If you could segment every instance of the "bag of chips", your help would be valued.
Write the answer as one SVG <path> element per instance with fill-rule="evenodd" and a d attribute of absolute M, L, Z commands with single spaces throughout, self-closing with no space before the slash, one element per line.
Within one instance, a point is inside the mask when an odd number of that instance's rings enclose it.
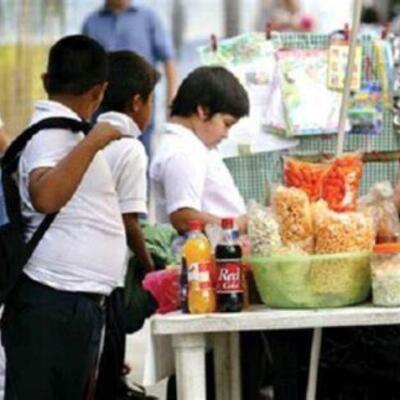
<path fill-rule="evenodd" d="M 322 186 L 322 199 L 326 201 L 330 209 L 338 212 L 353 211 L 356 209 L 358 193 L 362 174 L 363 164 L 361 155 L 357 153 L 349 153 L 335 159 L 331 162 L 328 170 L 323 179 Z"/>

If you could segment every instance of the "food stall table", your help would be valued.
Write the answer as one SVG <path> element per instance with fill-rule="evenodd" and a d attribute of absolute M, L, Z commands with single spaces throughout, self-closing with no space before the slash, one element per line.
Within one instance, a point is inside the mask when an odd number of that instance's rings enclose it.
<path fill-rule="evenodd" d="M 156 315 L 151 320 L 151 335 L 171 335 L 174 350 L 179 400 L 206 400 L 205 357 L 207 336 L 212 335 L 214 342 L 214 353 L 216 369 L 216 387 L 218 400 L 240 400 L 240 390 L 239 344 L 238 333 L 242 331 L 294 329 L 314 328 L 316 333 L 325 327 L 365 326 L 400 324 L 400 308 L 383 308 L 375 307 L 369 304 L 331 309 L 307 310 L 291 310 L 273 309 L 263 306 L 253 306 L 249 309 L 240 313 L 224 314 L 219 313 L 203 315 L 189 315 L 178 312 L 164 315 Z M 312 357 L 311 370 L 315 370 L 315 379 L 319 358 Z M 314 341 L 320 339 L 318 334 L 314 336 Z M 311 399 L 315 394 L 306 396 Z"/>

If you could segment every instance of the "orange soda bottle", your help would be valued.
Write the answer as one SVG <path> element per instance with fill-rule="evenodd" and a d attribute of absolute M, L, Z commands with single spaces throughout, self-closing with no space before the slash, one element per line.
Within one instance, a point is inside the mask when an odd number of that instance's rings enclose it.
<path fill-rule="evenodd" d="M 211 279 L 212 257 L 212 251 L 211 246 L 207 238 L 201 231 L 202 227 L 201 221 L 195 220 L 189 221 L 189 236 L 184 245 L 183 250 L 183 256 L 186 259 L 188 271 L 188 282 L 189 286 L 188 295 L 188 304 L 189 312 L 193 314 L 206 313 L 213 313 L 216 309 L 216 297 L 212 285 Z"/>

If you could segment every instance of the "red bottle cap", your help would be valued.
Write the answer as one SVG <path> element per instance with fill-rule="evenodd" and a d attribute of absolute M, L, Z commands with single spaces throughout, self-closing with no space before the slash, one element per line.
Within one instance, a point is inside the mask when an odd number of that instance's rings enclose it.
<path fill-rule="evenodd" d="M 188 223 L 189 230 L 192 231 L 199 230 L 201 231 L 203 227 L 203 225 L 202 221 L 198 220 L 190 220 Z"/>
<path fill-rule="evenodd" d="M 221 221 L 221 227 L 224 229 L 232 229 L 234 226 L 234 219 L 232 218 L 223 218 Z"/>

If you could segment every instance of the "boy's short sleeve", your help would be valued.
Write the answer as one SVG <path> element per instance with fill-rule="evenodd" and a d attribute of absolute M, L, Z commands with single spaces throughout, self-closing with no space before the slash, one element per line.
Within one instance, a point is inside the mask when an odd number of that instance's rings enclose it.
<path fill-rule="evenodd" d="M 65 156 L 69 154 L 76 145 L 80 142 L 83 137 L 81 133 L 76 134 L 66 130 L 56 129 L 49 129 L 37 133 L 27 145 L 21 157 L 21 163 L 24 169 L 23 173 L 28 174 L 36 168 L 47 167 L 53 167 L 59 163 Z"/>
<path fill-rule="evenodd" d="M 116 183 L 116 189 L 118 194 L 120 209 L 122 214 L 131 213 L 147 213 L 147 178 L 146 174 L 148 162 L 144 147 L 138 141 L 133 148 L 129 146 L 125 149 L 125 155 L 119 168 L 120 169 Z"/>
<path fill-rule="evenodd" d="M 182 153 L 178 153 L 167 159 L 163 173 L 163 179 L 166 202 L 166 209 L 168 215 L 182 208 L 191 208 L 201 212 L 202 198 L 206 174 L 206 165 L 196 162 L 197 158 L 190 158 L 188 154 Z"/>

